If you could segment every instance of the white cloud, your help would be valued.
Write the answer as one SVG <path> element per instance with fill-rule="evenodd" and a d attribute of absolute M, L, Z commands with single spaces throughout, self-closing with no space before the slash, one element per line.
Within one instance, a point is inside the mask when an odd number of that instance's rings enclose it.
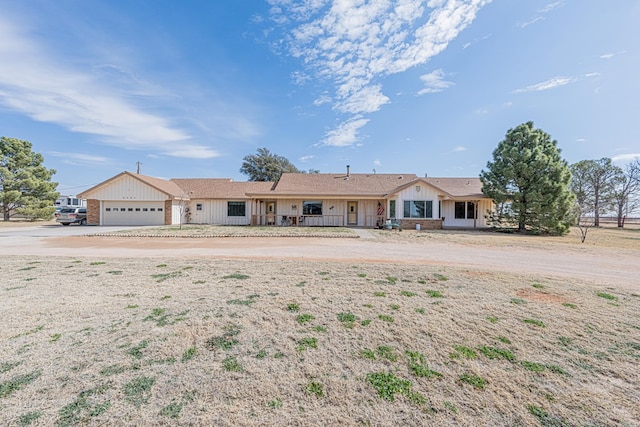
<path fill-rule="evenodd" d="M 330 146 L 343 147 L 352 145 L 357 143 L 360 139 L 358 136 L 358 131 L 368 123 L 369 119 L 362 118 L 361 116 L 356 116 L 340 124 L 337 128 L 326 133 L 322 143 L 325 145 Z"/>
<path fill-rule="evenodd" d="M 49 151 L 48 154 L 54 157 L 62 158 L 64 163 L 76 165 L 90 165 L 103 164 L 111 159 L 105 157 L 79 153 L 73 153 L 53 151 Z"/>
<path fill-rule="evenodd" d="M 582 143 L 587 141 L 587 139 L 583 138 L 578 138 L 577 137 L 576 142 Z"/>
<path fill-rule="evenodd" d="M 613 53 L 606 53 L 608 54 L 604 54 L 600 55 L 600 58 L 603 59 L 610 59 L 614 57 L 616 55 Z"/>
<path fill-rule="evenodd" d="M 378 166 L 378 167 L 382 165 L 382 162 L 381 161 L 376 159 L 377 160 L 374 160 L 373 164 L 375 165 L 373 166 Z"/>
<path fill-rule="evenodd" d="M 313 101 L 313 105 L 315 106 L 319 106 L 330 103 L 332 102 L 332 98 L 326 94 L 324 94 L 322 95 Z"/>
<path fill-rule="evenodd" d="M 513 93 L 519 93 L 534 92 L 548 90 L 574 83 L 583 79 L 588 78 L 595 77 L 601 75 L 598 73 L 589 73 L 579 76 L 557 77 L 552 78 L 548 80 L 535 84 L 514 90 Z"/>
<path fill-rule="evenodd" d="M 462 152 L 467 151 L 467 148 L 462 146 L 457 146 L 451 151 L 456 152 Z"/>
<path fill-rule="evenodd" d="M 217 156 L 216 152 L 206 146 L 187 144 L 193 137 L 190 132 L 178 126 L 178 121 L 192 124 L 198 120 L 196 115 L 176 110 L 175 93 L 185 96 L 185 91 L 141 81 L 131 69 L 124 58 L 117 59 L 98 46 L 91 52 L 84 51 L 82 61 L 65 58 L 29 31 L 28 20 L 0 16 L 0 105 L 37 121 L 55 124 L 74 132 L 97 136 L 98 140 L 106 144 L 126 149 L 148 150 L 179 157 L 206 158 Z M 209 123 L 225 123 L 217 131 L 216 135 L 229 135 L 236 131 L 244 135 L 255 133 L 255 127 L 249 123 L 240 123 L 229 117 L 225 120 L 219 117 L 208 116 Z M 205 107 L 199 110 L 202 115 L 209 109 Z M 21 22 L 20 28 L 12 22 Z"/>
<path fill-rule="evenodd" d="M 442 69 L 437 69 L 430 73 L 419 76 L 424 83 L 425 87 L 417 93 L 421 95 L 429 93 L 435 93 L 440 92 L 454 85 L 454 83 L 449 81 L 444 80 L 446 75 Z"/>
<path fill-rule="evenodd" d="M 521 28 L 525 28 L 530 25 L 535 24 L 535 23 L 546 19 L 545 15 L 546 15 L 564 5 L 566 1 L 562 0 L 561 1 L 557 1 L 546 5 L 542 8 L 538 10 L 538 15 L 524 22 L 517 25 Z"/>
<path fill-rule="evenodd" d="M 301 162 L 305 163 L 309 161 L 314 159 L 317 156 L 311 155 L 306 155 L 308 156 L 303 156 L 298 159 Z"/>
<path fill-rule="evenodd" d="M 625 154 L 619 155 L 612 157 L 612 161 L 618 163 L 626 163 L 631 162 L 636 160 L 640 160 L 640 153 L 632 153 L 630 154 Z"/>
<path fill-rule="evenodd" d="M 174 157 L 186 158 L 203 159 L 207 159 L 221 156 L 217 151 L 213 150 L 208 147 L 199 145 L 192 145 L 186 144 L 169 150 L 163 151 L 162 154 Z"/>
<path fill-rule="evenodd" d="M 547 90 L 566 85 L 574 82 L 578 79 L 575 77 L 554 77 L 554 78 L 532 85 L 519 89 L 515 90 L 514 93 L 519 93 L 539 91 Z"/>
<path fill-rule="evenodd" d="M 424 64 L 445 49 L 458 34 L 473 22 L 479 10 L 492 0 L 432 0 L 426 3 L 413 0 L 382 0 L 369 2 L 350 0 L 304 0 L 295 2 L 290 0 L 269 0 L 271 7 L 271 18 L 276 22 L 293 23 L 294 27 L 287 39 L 289 53 L 301 60 L 306 70 L 321 80 L 330 82 L 335 87 L 334 108 L 338 112 L 358 115 L 376 112 L 385 104 L 390 102 L 390 98 L 383 94 L 381 79 L 387 76 L 404 72 L 413 67 Z M 340 128 L 335 131 L 340 135 L 346 129 Z"/>

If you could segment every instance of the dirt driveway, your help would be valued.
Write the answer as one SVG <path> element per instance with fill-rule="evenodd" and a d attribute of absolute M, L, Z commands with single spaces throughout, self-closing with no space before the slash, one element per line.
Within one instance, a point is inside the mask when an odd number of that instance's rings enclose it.
<path fill-rule="evenodd" d="M 20 240 L 15 239 L 5 240 L 0 247 L 0 255 L 68 256 L 77 257 L 163 257 L 294 260 L 350 263 L 437 264 L 464 267 L 480 271 L 505 272 L 580 279 L 604 286 L 614 286 L 640 291 L 640 239 L 625 247 L 590 245 L 581 245 L 572 239 L 556 240 L 549 238 L 521 239 L 517 236 L 501 236 L 493 234 L 403 232 L 395 233 L 362 230 L 360 238 L 279 237 L 155 238 L 84 236 L 49 237 L 31 237 Z M 638 239 L 635 234 L 630 239 Z"/>

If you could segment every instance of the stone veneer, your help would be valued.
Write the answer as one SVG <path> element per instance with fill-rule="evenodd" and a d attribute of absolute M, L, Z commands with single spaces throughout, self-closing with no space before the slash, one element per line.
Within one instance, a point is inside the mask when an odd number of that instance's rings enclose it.
<path fill-rule="evenodd" d="M 100 201 L 96 199 L 87 199 L 87 225 L 100 225 Z"/>

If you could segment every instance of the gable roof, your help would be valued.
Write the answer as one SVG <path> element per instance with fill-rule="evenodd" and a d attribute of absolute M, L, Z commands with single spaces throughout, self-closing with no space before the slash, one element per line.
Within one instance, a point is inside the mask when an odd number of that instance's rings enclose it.
<path fill-rule="evenodd" d="M 352 197 L 356 196 L 381 198 L 403 183 L 413 181 L 418 177 L 414 174 L 317 174 L 283 173 L 280 179 L 275 185 L 271 191 L 249 193 L 248 195 L 259 196 L 280 196 L 331 197 Z"/>
<path fill-rule="evenodd" d="M 246 193 L 255 192 L 268 192 L 273 186 L 274 182 L 236 182 L 228 178 L 175 178 L 170 180 L 181 188 L 188 195 L 190 199 L 249 199 Z"/>
<path fill-rule="evenodd" d="M 435 178 L 425 177 L 423 180 L 446 193 L 452 198 L 466 198 L 464 199 L 472 198 L 481 199 L 488 198 L 482 191 L 482 181 L 478 178 Z"/>
<path fill-rule="evenodd" d="M 135 174 L 127 171 L 125 171 L 93 187 L 78 194 L 78 198 L 89 198 L 88 195 L 112 182 L 125 176 L 128 176 L 144 183 L 173 198 L 180 198 L 185 193 L 180 187 L 173 182 L 163 179 L 139 174 Z"/>

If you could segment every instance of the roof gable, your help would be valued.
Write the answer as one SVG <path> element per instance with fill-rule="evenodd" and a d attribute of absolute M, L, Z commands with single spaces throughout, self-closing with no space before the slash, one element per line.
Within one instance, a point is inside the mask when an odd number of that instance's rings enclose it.
<path fill-rule="evenodd" d="M 87 199 L 91 198 L 91 194 L 110 185 L 119 180 L 125 177 L 129 177 L 137 180 L 173 198 L 180 198 L 184 192 L 174 183 L 168 180 L 167 180 L 125 171 L 93 187 L 78 194 L 78 197 Z"/>

